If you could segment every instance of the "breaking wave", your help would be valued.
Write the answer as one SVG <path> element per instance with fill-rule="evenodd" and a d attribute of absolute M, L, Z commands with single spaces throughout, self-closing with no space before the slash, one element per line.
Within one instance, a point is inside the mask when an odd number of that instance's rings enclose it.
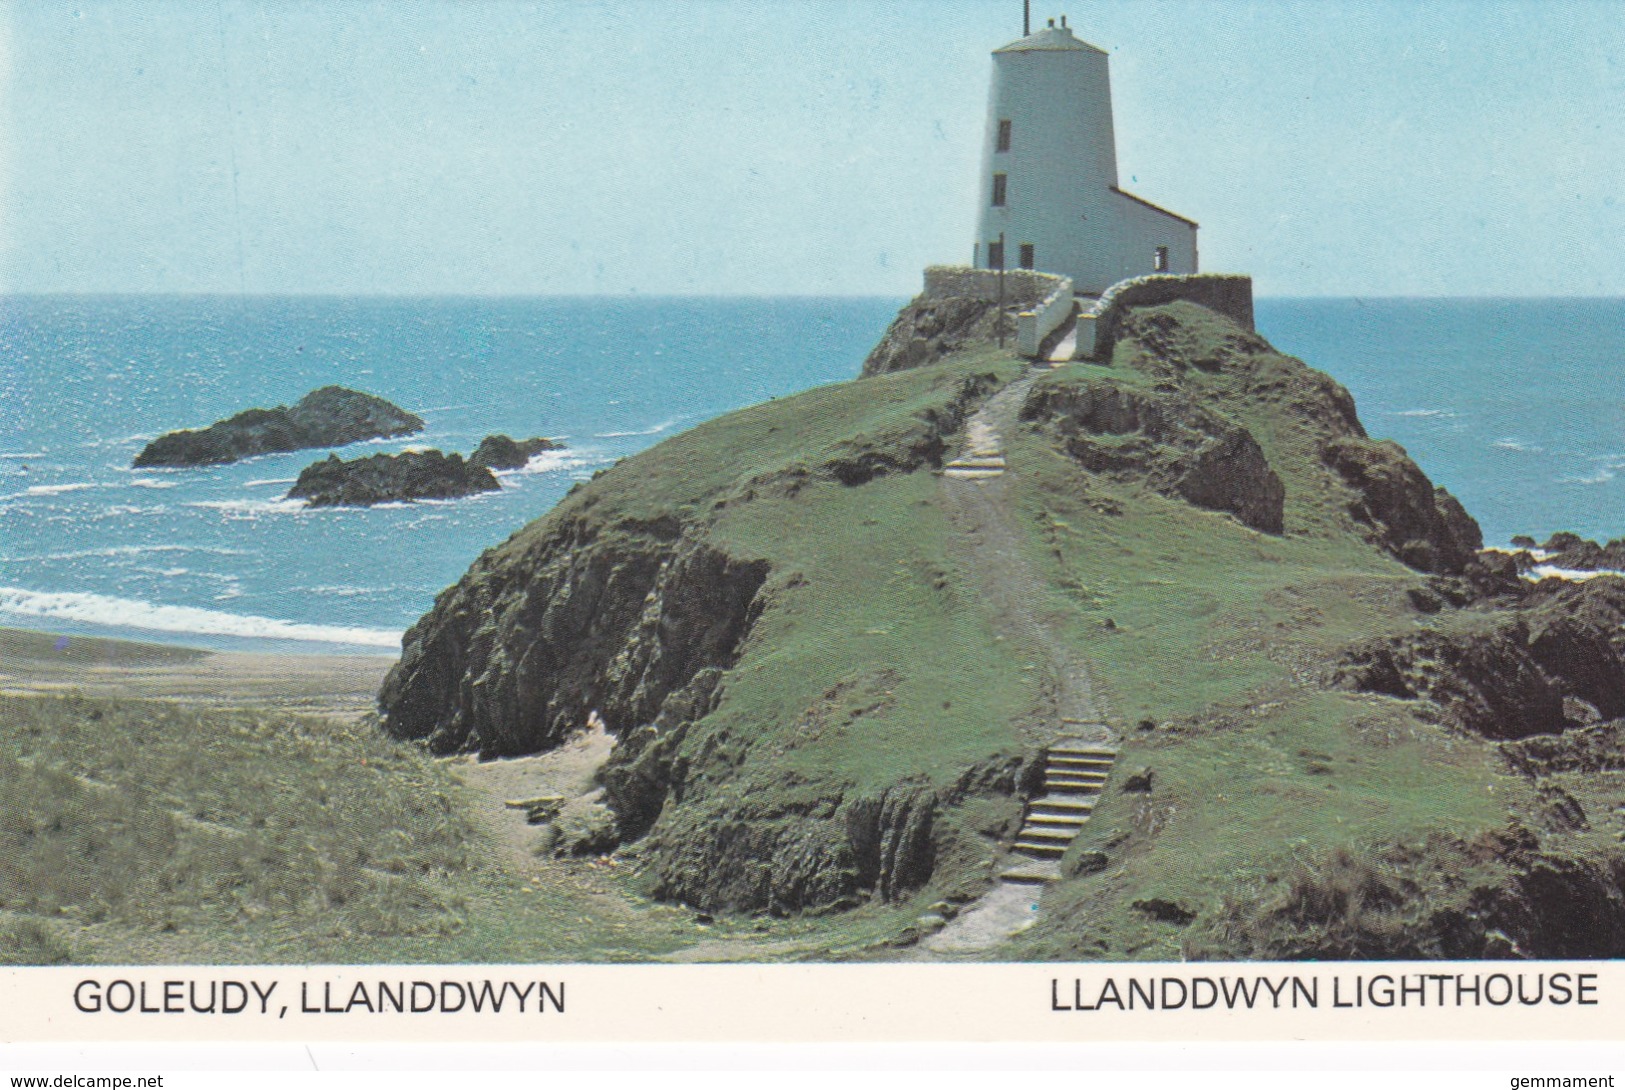
<path fill-rule="evenodd" d="M 394 648 L 399 648 L 402 632 L 356 627 L 318 625 L 183 606 L 172 606 L 87 593 L 60 593 L 36 592 L 14 587 L 0 587 L 0 613 L 4 613 L 166 633 L 282 640 Z"/>

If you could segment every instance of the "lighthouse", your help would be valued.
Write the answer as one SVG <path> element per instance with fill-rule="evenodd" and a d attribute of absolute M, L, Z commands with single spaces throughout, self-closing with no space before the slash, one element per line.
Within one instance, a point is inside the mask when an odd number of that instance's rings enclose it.
<path fill-rule="evenodd" d="M 1198 224 L 1119 188 L 1107 53 L 1075 37 L 1063 18 L 993 52 L 993 69 L 982 165 L 981 204 L 972 265 L 985 269 L 1026 268 L 1070 277 L 1078 295 L 1098 295 L 1118 281 L 1151 273 L 1196 274 Z"/>

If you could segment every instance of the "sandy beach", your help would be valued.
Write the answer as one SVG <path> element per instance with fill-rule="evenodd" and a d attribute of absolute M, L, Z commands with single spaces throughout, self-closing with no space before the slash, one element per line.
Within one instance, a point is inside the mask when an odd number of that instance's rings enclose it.
<path fill-rule="evenodd" d="M 250 705 L 300 712 L 352 716 L 375 711 L 377 692 L 395 657 L 386 656 L 268 654 L 212 651 L 155 644 L 0 628 L 0 692 L 22 695 L 75 692 L 88 696 L 167 700 L 227 707 Z"/>

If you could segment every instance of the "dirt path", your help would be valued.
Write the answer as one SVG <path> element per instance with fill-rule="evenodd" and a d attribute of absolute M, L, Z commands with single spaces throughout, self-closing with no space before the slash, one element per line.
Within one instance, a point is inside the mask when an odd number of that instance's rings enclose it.
<path fill-rule="evenodd" d="M 975 479 L 945 475 L 940 479 L 942 502 L 958 532 L 954 558 L 973 578 L 976 591 L 988 606 L 996 635 L 1030 651 L 1042 670 L 1039 706 L 1018 725 L 1028 743 L 1039 748 L 1066 738 L 1105 743 L 1112 737 L 1085 658 L 1070 647 L 1060 634 L 1058 621 L 1034 608 L 1046 599 L 1048 585 L 1029 559 L 1008 492 L 1010 475 L 1020 468 L 1007 465 L 1005 472 Z M 1002 880 L 916 949 L 924 959 L 980 956 L 1036 922 L 1043 885 Z M 1003 437 L 1015 429 L 1023 400 L 1043 369 L 1035 369 L 992 396 L 966 425 L 966 452 L 1003 454 Z"/>
<path fill-rule="evenodd" d="M 457 779 L 475 791 L 479 802 L 475 812 L 518 876 L 527 879 L 540 873 L 551 861 L 537 852 L 546 846 L 541 827 L 530 824 L 525 810 L 508 806 L 509 802 L 549 796 L 559 797 L 567 807 L 583 807 L 596 802 L 599 795 L 593 778 L 613 750 L 614 740 L 597 720 L 593 726 L 552 751 L 533 756 L 481 762 L 469 754 L 446 761 Z"/>
<path fill-rule="evenodd" d="M 978 480 L 940 478 L 942 502 L 958 532 L 955 560 L 974 578 L 977 592 L 990 608 L 995 634 L 1033 651 L 1043 673 L 1042 704 L 1025 728 L 1030 743 L 1041 746 L 1063 736 L 1106 742 L 1110 733 L 1099 729 L 1089 731 L 1080 725 L 1103 723 L 1104 715 L 1093 686 L 1087 661 L 1061 638 L 1056 621 L 1033 609 L 1048 596 L 1048 582 L 1037 572 L 1028 556 L 1008 498 L 1009 474 L 1021 471 L 1017 465 L 1005 474 Z M 1041 370 L 1035 370 L 997 392 L 966 424 L 967 446 L 1002 448 L 1002 437 L 1015 429 L 1020 406 Z"/>
<path fill-rule="evenodd" d="M 481 762 L 470 756 L 447 759 L 455 777 L 475 793 L 474 815 L 500 850 L 507 868 L 523 884 L 537 888 L 567 886 L 586 896 L 597 928 L 654 928 L 665 934 L 681 929 L 703 934 L 682 910 L 667 905 L 654 910 L 659 920 L 646 919 L 651 909 L 631 902 L 611 871 L 611 859 L 555 859 L 543 826 L 529 824 L 525 809 L 508 806 L 508 802 L 555 796 L 565 799 L 562 814 L 597 803 L 602 795 L 594 777 L 612 753 L 615 742 L 595 717 L 590 728 L 556 749 L 536 756 Z M 772 960 L 819 946 L 817 940 L 776 940 L 730 935 L 704 938 L 664 954 L 650 955 L 654 960 L 689 963 Z"/>

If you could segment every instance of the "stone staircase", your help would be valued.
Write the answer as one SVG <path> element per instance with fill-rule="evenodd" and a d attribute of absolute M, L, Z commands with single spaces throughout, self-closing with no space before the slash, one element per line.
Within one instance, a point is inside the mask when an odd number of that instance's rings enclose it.
<path fill-rule="evenodd" d="M 970 480 L 985 479 L 1002 475 L 1007 468 L 1001 440 L 996 430 L 982 414 L 977 414 L 967 428 L 965 447 L 961 455 L 945 465 L 943 472 L 944 477 Z"/>
<path fill-rule="evenodd" d="M 1006 870 L 1002 876 L 1006 882 L 1041 883 L 1060 878 L 1059 861 L 1091 816 L 1096 799 L 1104 787 L 1117 755 L 1114 747 L 1084 739 L 1065 739 L 1048 746 L 1046 753 L 1043 794 L 1028 802 L 1024 823 L 1013 845 L 1013 851 L 1028 858 Z"/>
<path fill-rule="evenodd" d="M 1006 464 L 1002 451 L 993 451 L 968 453 L 946 464 L 943 471 L 944 476 L 957 479 L 983 479 L 1000 476 L 1005 472 Z"/>

